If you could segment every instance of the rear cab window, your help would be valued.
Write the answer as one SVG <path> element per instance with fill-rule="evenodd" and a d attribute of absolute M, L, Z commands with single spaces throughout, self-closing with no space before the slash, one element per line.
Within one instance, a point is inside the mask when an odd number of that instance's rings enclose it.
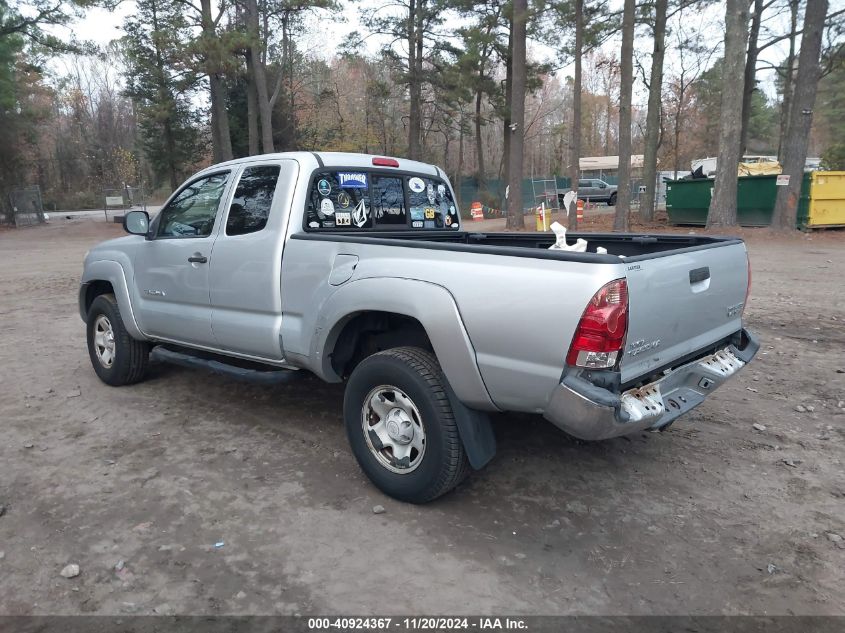
<path fill-rule="evenodd" d="M 320 169 L 313 175 L 309 189 L 304 229 L 311 231 L 333 230 L 354 231 L 452 229 L 460 229 L 460 217 L 450 187 L 441 178 L 413 174 L 367 170 Z"/>

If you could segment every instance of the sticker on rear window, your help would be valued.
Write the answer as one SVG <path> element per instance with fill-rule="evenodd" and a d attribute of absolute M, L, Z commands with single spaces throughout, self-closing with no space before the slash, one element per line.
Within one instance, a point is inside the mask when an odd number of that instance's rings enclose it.
<path fill-rule="evenodd" d="M 320 210 L 324 215 L 329 216 L 334 215 L 335 211 L 334 205 L 332 201 L 327 198 L 321 199 L 321 205 Z"/>
<path fill-rule="evenodd" d="M 368 220 L 368 211 L 363 197 L 359 202 L 354 210 L 351 215 L 352 220 L 359 228 L 364 226 Z"/>
<path fill-rule="evenodd" d="M 413 192 L 420 193 L 425 190 L 426 186 L 424 182 L 421 178 L 417 177 L 411 177 L 408 182 L 409 189 Z"/>
<path fill-rule="evenodd" d="M 338 172 L 337 176 L 341 187 L 346 188 L 367 188 L 367 173 L 351 172 Z"/>
<path fill-rule="evenodd" d="M 331 185 L 327 179 L 321 179 L 318 183 L 317 187 L 320 194 L 324 196 L 328 196 L 331 192 Z"/>

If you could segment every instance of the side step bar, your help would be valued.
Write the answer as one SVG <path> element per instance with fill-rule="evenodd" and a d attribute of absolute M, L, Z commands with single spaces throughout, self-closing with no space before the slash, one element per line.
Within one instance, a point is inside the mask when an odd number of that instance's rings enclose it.
<path fill-rule="evenodd" d="M 267 385 L 288 383 L 300 378 L 299 370 L 291 369 L 268 368 L 268 370 L 236 366 L 213 358 L 207 358 L 177 351 L 159 345 L 153 348 L 150 355 L 152 360 L 180 365 L 185 367 L 203 369 L 243 381 Z"/>

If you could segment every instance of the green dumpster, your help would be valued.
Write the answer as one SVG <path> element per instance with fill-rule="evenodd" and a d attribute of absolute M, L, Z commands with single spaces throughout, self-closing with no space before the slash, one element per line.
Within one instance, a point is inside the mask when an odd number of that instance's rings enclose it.
<path fill-rule="evenodd" d="M 704 225 L 706 223 L 714 180 L 709 179 L 697 179 L 693 180 L 678 180 L 668 181 L 666 185 L 666 211 L 672 224 Z M 771 224 L 777 189 L 777 175 L 738 176 L 737 207 L 737 221 L 741 226 L 767 226 Z M 805 196 L 809 188 L 809 174 L 805 174 L 802 185 L 801 202 L 806 205 Z"/>

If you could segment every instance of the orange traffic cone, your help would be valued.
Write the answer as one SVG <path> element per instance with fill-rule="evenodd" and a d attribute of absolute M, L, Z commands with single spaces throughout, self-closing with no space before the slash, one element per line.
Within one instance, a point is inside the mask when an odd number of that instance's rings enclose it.
<path fill-rule="evenodd" d="M 576 215 L 578 223 L 579 222 L 583 221 L 584 201 L 579 199 L 576 205 L 577 211 Z"/>

